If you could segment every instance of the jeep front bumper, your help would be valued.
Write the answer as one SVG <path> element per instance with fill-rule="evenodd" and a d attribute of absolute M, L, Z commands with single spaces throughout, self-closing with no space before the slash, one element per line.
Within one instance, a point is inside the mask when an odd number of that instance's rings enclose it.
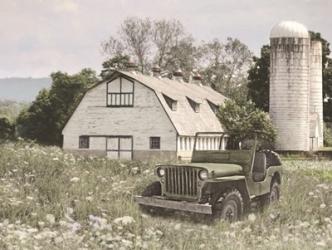
<path fill-rule="evenodd" d="M 204 214 L 212 214 L 212 209 L 211 205 L 207 204 L 202 204 L 183 201 L 181 201 L 167 200 L 162 197 L 158 196 L 148 197 L 139 196 L 135 196 L 134 199 L 138 204 L 143 205 L 154 207 L 158 207 L 170 209 L 192 212 Z"/>

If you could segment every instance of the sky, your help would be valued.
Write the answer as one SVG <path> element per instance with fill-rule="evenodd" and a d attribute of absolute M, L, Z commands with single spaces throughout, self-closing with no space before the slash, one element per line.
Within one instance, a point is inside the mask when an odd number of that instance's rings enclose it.
<path fill-rule="evenodd" d="M 115 0 L 0 0 L 0 78 L 9 77 L 45 77 L 58 70 L 70 73 L 75 73 L 86 67 L 99 71 L 105 58 L 101 49 L 101 43 L 117 32 L 122 21 L 128 16 L 147 17 L 154 19 L 178 19 L 197 41 L 207 41 L 216 38 L 224 40 L 228 37 L 238 38 L 249 47 L 249 49 L 259 56 L 260 47 L 269 42 L 269 32 L 274 25 L 283 20 L 293 20 L 303 23 L 310 30 L 321 32 L 322 36 L 332 43 L 332 0 Z"/>

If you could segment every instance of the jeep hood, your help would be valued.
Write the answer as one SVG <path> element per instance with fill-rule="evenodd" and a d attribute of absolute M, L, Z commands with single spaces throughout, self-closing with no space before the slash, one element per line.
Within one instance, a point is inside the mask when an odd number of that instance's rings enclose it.
<path fill-rule="evenodd" d="M 206 169 L 211 177 L 215 178 L 216 177 L 221 177 L 235 175 L 244 175 L 242 166 L 236 164 L 220 163 L 188 163 L 190 164 L 180 165 L 178 166 L 192 167 L 196 167 Z"/>

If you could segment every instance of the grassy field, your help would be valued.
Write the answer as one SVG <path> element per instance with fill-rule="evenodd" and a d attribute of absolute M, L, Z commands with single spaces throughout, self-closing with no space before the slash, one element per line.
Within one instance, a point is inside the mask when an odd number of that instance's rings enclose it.
<path fill-rule="evenodd" d="M 100 158 L 84 158 L 62 153 L 60 149 L 53 147 L 44 147 L 21 142 L 14 144 L 7 144 L 0 146 L 0 249 L 239 249 L 332 249 L 332 161 L 285 161 L 285 172 L 283 180 L 281 201 L 262 212 L 253 213 L 245 216 L 244 220 L 231 224 L 221 222 L 208 223 L 187 214 L 173 214 L 162 217 L 153 217 L 141 213 L 137 206 L 133 201 L 133 195 L 140 193 L 147 184 L 154 179 L 152 163 L 146 164 L 135 162 L 121 163 Z"/>

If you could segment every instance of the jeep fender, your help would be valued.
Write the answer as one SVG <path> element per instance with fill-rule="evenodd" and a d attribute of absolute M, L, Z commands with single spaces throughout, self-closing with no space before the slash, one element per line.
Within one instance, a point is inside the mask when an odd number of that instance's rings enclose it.
<path fill-rule="evenodd" d="M 231 176 L 227 177 L 221 177 L 214 179 L 206 181 L 201 194 L 210 196 L 211 198 L 209 202 L 212 205 L 217 201 L 222 194 L 229 190 L 236 189 L 241 193 L 244 203 L 246 208 L 249 203 L 250 203 L 250 198 L 247 185 L 246 180 L 244 176 Z"/>

